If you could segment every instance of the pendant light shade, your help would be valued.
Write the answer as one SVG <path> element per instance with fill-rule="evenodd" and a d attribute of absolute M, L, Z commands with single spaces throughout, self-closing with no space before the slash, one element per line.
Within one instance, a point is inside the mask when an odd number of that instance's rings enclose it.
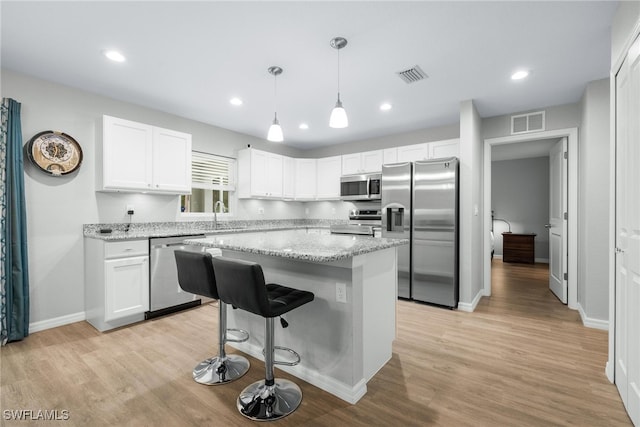
<path fill-rule="evenodd" d="M 338 91 L 337 102 L 330 115 L 329 126 L 332 128 L 344 128 L 348 127 L 348 118 L 340 98 L 340 56 L 339 51 L 347 45 L 347 39 L 340 37 L 333 38 L 330 43 L 331 47 L 338 51 Z"/>
<path fill-rule="evenodd" d="M 274 118 L 272 123 L 269 128 L 267 136 L 267 140 L 273 142 L 281 142 L 284 140 L 283 135 L 282 127 L 281 127 L 277 118 L 277 76 L 283 72 L 283 68 L 276 66 L 272 66 L 268 68 L 268 72 L 274 76 Z"/>
<path fill-rule="evenodd" d="M 277 119 L 277 114 L 276 114 L 272 123 L 268 131 L 267 140 L 273 142 L 282 142 L 283 140 L 283 132 L 281 127 Z"/>

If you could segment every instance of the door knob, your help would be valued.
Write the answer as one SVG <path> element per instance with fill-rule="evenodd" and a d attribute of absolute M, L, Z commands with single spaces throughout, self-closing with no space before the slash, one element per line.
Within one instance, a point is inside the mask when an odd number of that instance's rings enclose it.
<path fill-rule="evenodd" d="M 616 246 L 615 251 L 618 255 L 619 254 L 626 252 L 622 249 L 617 247 Z"/>
<path fill-rule="evenodd" d="M 553 228 L 552 227 L 552 225 L 550 224 L 546 224 L 543 226 L 547 229 Z"/>

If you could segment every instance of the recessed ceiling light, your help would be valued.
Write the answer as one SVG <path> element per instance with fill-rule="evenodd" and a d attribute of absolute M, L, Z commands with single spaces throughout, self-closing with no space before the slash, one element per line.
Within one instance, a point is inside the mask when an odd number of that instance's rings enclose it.
<path fill-rule="evenodd" d="M 379 106 L 380 110 L 385 111 L 389 111 L 392 107 L 393 106 L 389 103 L 384 103 Z"/>
<path fill-rule="evenodd" d="M 306 123 L 302 123 L 299 125 L 299 129 L 305 130 L 309 129 L 309 125 Z"/>
<path fill-rule="evenodd" d="M 511 77 L 512 80 L 520 80 L 525 78 L 529 75 L 529 71 L 523 70 L 518 70 L 520 71 L 516 71 Z"/>
<path fill-rule="evenodd" d="M 107 58 L 113 61 L 118 62 L 123 62 L 127 59 L 121 53 L 115 50 L 107 50 L 102 53 L 107 57 Z"/>
<path fill-rule="evenodd" d="M 239 106 L 243 104 L 243 100 L 237 97 L 234 97 L 230 99 L 230 103 L 235 106 Z"/>

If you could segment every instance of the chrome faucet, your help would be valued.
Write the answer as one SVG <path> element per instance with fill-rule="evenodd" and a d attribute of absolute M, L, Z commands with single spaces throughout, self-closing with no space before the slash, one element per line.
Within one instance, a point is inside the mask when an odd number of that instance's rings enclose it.
<path fill-rule="evenodd" d="M 218 200 L 214 205 L 213 214 L 214 212 L 214 229 L 217 229 L 217 212 L 218 206 L 221 206 L 222 208 L 221 213 L 224 213 L 225 207 L 224 202 L 220 200 Z"/>

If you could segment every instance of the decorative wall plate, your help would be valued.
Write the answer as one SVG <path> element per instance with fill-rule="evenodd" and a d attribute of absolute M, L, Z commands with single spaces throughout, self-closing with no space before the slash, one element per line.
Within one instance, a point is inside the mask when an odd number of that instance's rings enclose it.
<path fill-rule="evenodd" d="M 49 130 L 38 133 L 29 141 L 27 149 L 29 159 L 40 169 L 44 172 L 56 176 L 68 174 L 78 169 L 82 161 L 83 157 L 82 149 L 76 140 L 72 137 L 62 132 L 52 131 Z"/>

